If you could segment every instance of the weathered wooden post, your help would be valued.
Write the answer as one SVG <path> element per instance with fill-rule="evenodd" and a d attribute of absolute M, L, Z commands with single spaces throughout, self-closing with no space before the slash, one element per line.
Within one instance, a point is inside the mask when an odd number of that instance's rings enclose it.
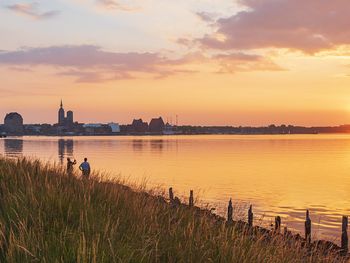
<path fill-rule="evenodd" d="M 281 225 L 281 218 L 282 217 L 279 216 L 275 217 L 275 232 L 276 232 L 280 233 Z"/>
<path fill-rule="evenodd" d="M 191 207 L 195 206 L 194 205 L 194 203 L 193 190 L 190 190 L 189 205 Z"/>
<path fill-rule="evenodd" d="M 173 202 L 174 200 L 173 188 L 171 186 L 169 189 L 169 196 L 170 202 Z"/>
<path fill-rule="evenodd" d="M 309 214 L 309 210 L 307 210 L 306 213 L 305 230 L 305 239 L 307 243 L 311 243 L 311 220 Z"/>
<path fill-rule="evenodd" d="M 341 244 L 341 252 L 344 256 L 345 255 L 348 253 L 348 232 L 347 234 L 348 226 L 348 218 L 347 216 L 343 216 L 342 221 L 342 227 Z"/>
<path fill-rule="evenodd" d="M 250 205 L 248 212 L 248 226 L 251 227 L 253 226 L 253 218 L 252 205 Z"/>
<path fill-rule="evenodd" d="M 229 202 L 227 216 L 227 221 L 228 223 L 232 223 L 233 221 L 233 212 L 232 199 L 230 199 Z"/>

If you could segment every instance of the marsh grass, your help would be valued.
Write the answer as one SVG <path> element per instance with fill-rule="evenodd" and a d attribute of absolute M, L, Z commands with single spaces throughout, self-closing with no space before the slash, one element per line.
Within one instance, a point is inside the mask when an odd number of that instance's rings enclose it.
<path fill-rule="evenodd" d="M 341 262 L 340 258 L 324 251 L 308 251 L 296 242 L 288 242 L 277 236 L 268 242 L 261 234 L 253 237 L 244 235 L 240 229 L 233 227 L 229 228 L 205 213 L 198 213 L 198 209 L 190 209 L 184 206 L 171 207 L 164 199 L 147 193 L 141 188 L 124 186 L 125 182 L 100 180 L 100 176 L 87 180 L 82 180 L 75 176 L 68 176 L 60 167 L 42 163 L 36 160 L 21 159 L 17 160 L 0 159 L 0 262 L 66 262 L 212 262 Z"/>

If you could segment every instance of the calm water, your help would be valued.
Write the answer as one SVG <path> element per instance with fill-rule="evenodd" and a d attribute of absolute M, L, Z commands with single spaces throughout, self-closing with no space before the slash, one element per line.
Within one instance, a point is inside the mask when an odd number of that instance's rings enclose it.
<path fill-rule="evenodd" d="M 130 137 L 74 137 L 70 138 L 44 137 L 29 137 L 0 139 L 0 152 L 7 156 L 34 156 L 54 162 L 63 162 L 67 156 L 76 158 L 79 162 L 87 155 L 93 168 L 109 172 L 110 176 L 123 176 L 134 182 L 142 182 L 146 179 L 148 187 L 160 186 L 166 189 L 171 186 L 175 189 L 175 195 L 187 196 L 190 189 L 195 190 L 195 197 L 199 195 L 202 205 L 208 204 L 217 208 L 217 213 L 224 214 L 227 202 L 231 196 L 239 211 L 235 214 L 236 218 L 245 218 L 247 205 L 253 204 L 255 217 L 259 223 L 267 225 L 273 221 L 274 216 L 278 215 L 282 216 L 282 224 L 294 230 L 303 232 L 305 209 L 310 209 L 313 222 L 313 232 L 317 237 L 339 242 L 341 215 L 350 215 L 350 135 L 291 135 L 227 136 L 208 136 Z"/>

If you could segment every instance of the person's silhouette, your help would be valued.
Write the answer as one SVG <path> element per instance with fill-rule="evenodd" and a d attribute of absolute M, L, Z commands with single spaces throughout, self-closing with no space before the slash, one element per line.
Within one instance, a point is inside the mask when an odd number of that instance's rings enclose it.
<path fill-rule="evenodd" d="M 82 174 L 83 178 L 89 179 L 87 178 L 89 178 L 91 169 L 90 166 L 89 161 L 88 163 L 87 158 L 84 158 L 84 162 L 80 164 L 79 168 L 82 172 Z"/>
<path fill-rule="evenodd" d="M 74 167 L 73 167 L 76 163 L 76 162 L 75 158 L 73 162 L 70 158 L 67 158 L 67 171 L 68 175 L 72 175 L 73 173 Z"/>

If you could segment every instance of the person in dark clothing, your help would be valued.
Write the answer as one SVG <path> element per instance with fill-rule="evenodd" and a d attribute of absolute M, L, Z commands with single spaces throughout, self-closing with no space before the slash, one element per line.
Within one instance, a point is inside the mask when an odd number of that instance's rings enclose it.
<path fill-rule="evenodd" d="M 73 161 L 69 158 L 67 158 L 67 171 L 68 175 L 72 175 L 73 173 L 74 167 L 72 167 L 76 164 L 76 160 Z"/>

